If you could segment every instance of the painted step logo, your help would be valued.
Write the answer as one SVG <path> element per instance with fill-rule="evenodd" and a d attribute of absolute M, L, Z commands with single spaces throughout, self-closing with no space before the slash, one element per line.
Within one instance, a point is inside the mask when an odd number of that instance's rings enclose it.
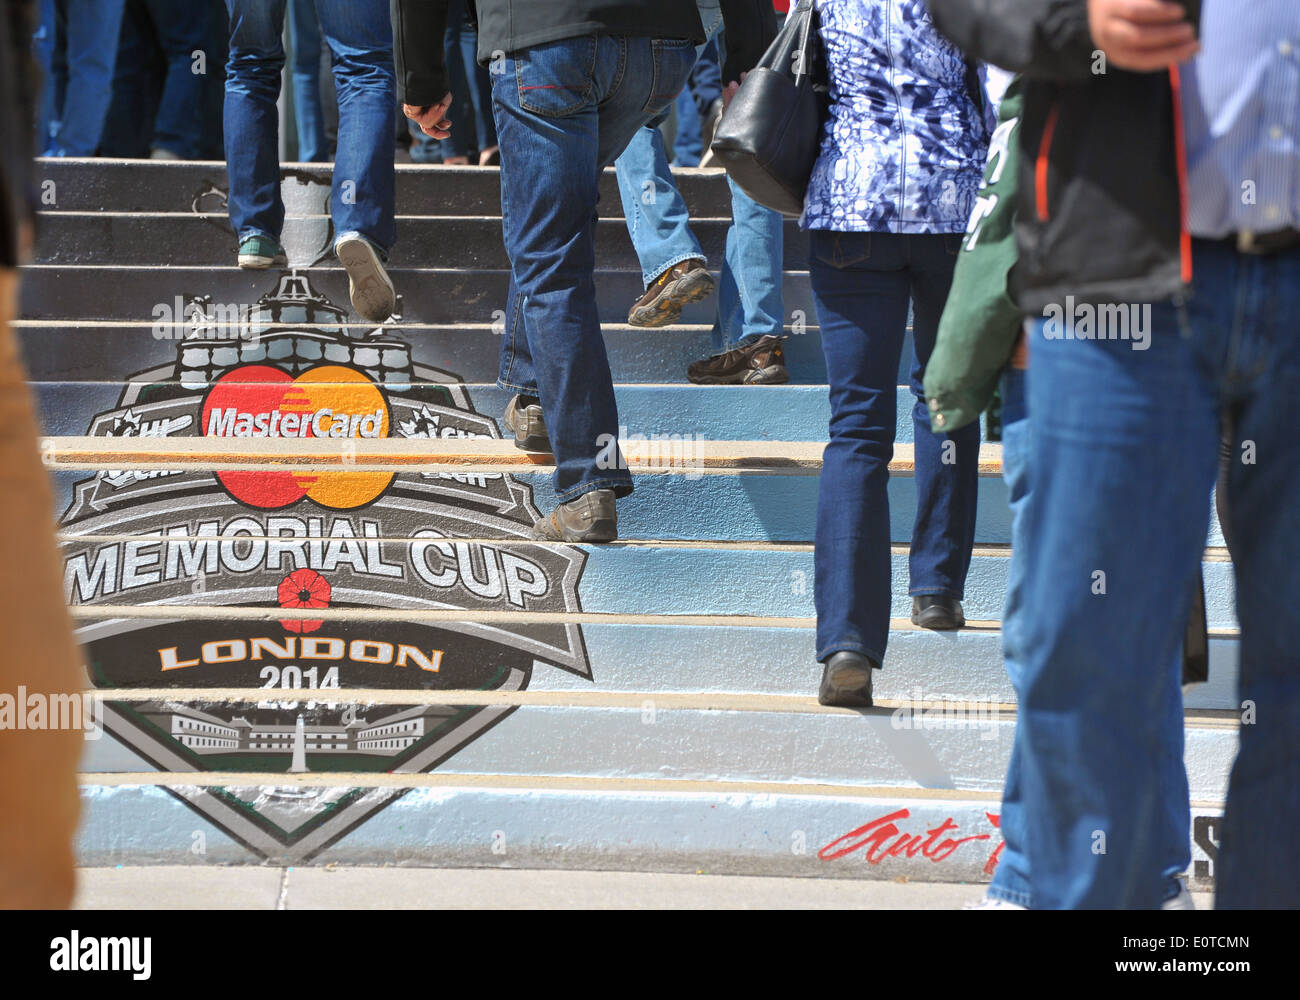
<path fill-rule="evenodd" d="M 216 380 L 204 401 L 200 418 L 204 436 L 246 438 L 311 438 L 337 440 L 342 448 L 355 449 L 347 441 L 388 438 L 392 417 L 384 393 L 360 371 L 337 365 L 321 365 L 294 377 L 278 367 L 251 365 L 233 369 Z M 380 497 L 392 482 L 394 473 L 381 471 L 275 472 L 260 471 L 218 471 L 217 478 L 233 498 L 248 506 L 268 510 L 284 508 L 305 498 L 324 508 L 339 510 L 366 506 Z"/>

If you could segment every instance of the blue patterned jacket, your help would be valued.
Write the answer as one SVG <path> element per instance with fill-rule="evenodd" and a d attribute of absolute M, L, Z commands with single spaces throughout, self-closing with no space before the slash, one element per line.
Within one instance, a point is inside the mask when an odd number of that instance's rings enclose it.
<path fill-rule="evenodd" d="M 806 229 L 908 233 L 956 233 L 965 231 L 980 186 L 991 127 L 985 115 L 976 107 L 967 85 L 967 63 L 961 51 L 938 33 L 923 0 L 816 0 L 829 70 L 831 111 L 805 202 L 801 226 Z"/>

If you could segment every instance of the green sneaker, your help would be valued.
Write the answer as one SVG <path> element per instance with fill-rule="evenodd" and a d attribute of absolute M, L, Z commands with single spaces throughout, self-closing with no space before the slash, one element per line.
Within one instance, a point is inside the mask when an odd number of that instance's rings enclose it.
<path fill-rule="evenodd" d="M 287 267 L 287 256 L 282 246 L 271 238 L 259 235 L 251 235 L 240 244 L 238 258 L 238 267 L 245 269 L 266 269 L 277 266 Z"/>

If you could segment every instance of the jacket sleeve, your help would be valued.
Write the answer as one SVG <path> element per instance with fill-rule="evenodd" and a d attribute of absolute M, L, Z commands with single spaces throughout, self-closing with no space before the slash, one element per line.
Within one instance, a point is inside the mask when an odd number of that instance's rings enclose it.
<path fill-rule="evenodd" d="M 720 0 L 725 32 L 725 65 L 723 69 L 723 84 L 739 80 L 742 72 L 748 72 L 757 64 L 776 36 L 776 20 L 772 0 Z"/>
<path fill-rule="evenodd" d="M 400 103 L 423 107 L 437 103 L 448 93 L 450 86 L 445 64 L 444 45 L 447 18 L 448 0 L 389 0 L 394 36 L 394 55 L 396 70 L 398 99 Z"/>
<path fill-rule="evenodd" d="M 968 55 L 1007 70 L 1028 76 L 1064 82 L 1081 80 L 1092 76 L 1095 47 L 1089 30 L 1087 0 L 926 0 L 937 29 Z"/>

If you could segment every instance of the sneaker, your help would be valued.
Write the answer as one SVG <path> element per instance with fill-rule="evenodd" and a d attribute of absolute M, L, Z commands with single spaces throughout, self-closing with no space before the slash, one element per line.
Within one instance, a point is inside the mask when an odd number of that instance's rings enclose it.
<path fill-rule="evenodd" d="M 818 696 L 819 703 L 826 706 L 845 707 L 872 707 L 872 671 L 876 665 L 870 658 L 852 651 L 841 651 L 830 656 L 826 662 Z"/>
<path fill-rule="evenodd" d="M 781 338 L 773 335 L 764 335 L 724 353 L 690 364 L 686 373 L 690 382 L 705 385 L 747 385 L 782 384 L 789 381 L 789 375 L 784 363 L 784 354 Z"/>
<path fill-rule="evenodd" d="M 272 267 L 287 267 L 287 256 L 282 246 L 276 240 L 260 235 L 251 235 L 240 244 L 238 254 L 238 266 L 243 269 L 268 269 Z"/>
<path fill-rule="evenodd" d="M 634 327 L 655 328 L 669 325 L 679 321 L 683 305 L 706 298 L 714 289 L 715 282 L 702 259 L 692 259 L 682 262 L 665 271 L 651 283 L 642 297 L 630 309 L 628 323 Z"/>
<path fill-rule="evenodd" d="M 507 428 L 514 434 L 516 447 L 527 452 L 544 453 L 552 453 L 552 448 L 544 421 L 543 412 L 538 398 L 534 396 L 515 395 L 509 402 L 506 408 L 504 419 Z"/>
<path fill-rule="evenodd" d="M 576 499 L 560 505 L 549 515 L 535 522 L 532 537 L 542 540 L 597 543 L 614 541 L 617 537 L 617 514 L 614 490 L 602 489 L 586 493 Z"/>
<path fill-rule="evenodd" d="M 335 247 L 336 255 L 348 273 L 350 297 L 354 310 L 363 318 L 372 322 L 382 322 L 390 317 L 396 307 L 395 289 L 374 246 L 362 236 L 354 235 L 340 240 Z"/>
<path fill-rule="evenodd" d="M 913 597 L 911 619 L 912 623 L 920 627 L 933 630 L 957 630 L 965 625 L 964 613 L 961 602 L 947 595 L 923 595 Z"/>
<path fill-rule="evenodd" d="M 1164 902 L 1160 908 L 1164 910 L 1195 910 L 1196 906 L 1184 879 L 1176 879 L 1179 885 L 1179 891 L 1176 896 Z"/>

